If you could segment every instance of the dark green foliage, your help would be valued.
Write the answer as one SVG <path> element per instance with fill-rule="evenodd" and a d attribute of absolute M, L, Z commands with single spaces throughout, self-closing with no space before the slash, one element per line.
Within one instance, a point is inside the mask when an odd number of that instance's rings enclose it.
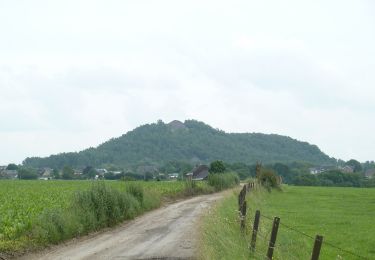
<path fill-rule="evenodd" d="M 18 166 L 15 164 L 12 163 L 10 164 L 6 167 L 6 170 L 18 170 Z"/>
<path fill-rule="evenodd" d="M 31 236 L 41 243 L 55 243 L 79 235 L 86 234 L 91 231 L 105 227 L 112 226 L 121 221 L 134 218 L 142 209 L 140 203 L 133 195 L 128 192 L 116 190 L 108 186 L 101 182 L 94 183 L 90 189 L 86 191 L 77 192 L 71 206 L 68 210 L 54 209 L 47 209 L 40 217 L 33 229 Z M 155 203 L 148 200 L 148 207 L 154 207 Z"/>
<path fill-rule="evenodd" d="M 357 187 L 361 186 L 361 182 L 362 176 L 358 173 L 341 173 L 343 172 L 336 170 L 332 170 L 334 171 L 330 171 L 318 174 L 316 177 L 319 185 L 322 186 L 335 186 L 348 187 L 352 186 L 353 187 Z"/>
<path fill-rule="evenodd" d="M 124 173 L 116 174 L 113 173 L 113 172 L 109 172 L 104 174 L 104 179 L 111 180 L 116 180 L 123 179 L 125 175 Z"/>
<path fill-rule="evenodd" d="M 148 172 L 143 174 L 143 179 L 146 181 L 153 180 L 154 178 L 154 177 L 153 173 Z"/>
<path fill-rule="evenodd" d="M 52 174 L 53 178 L 55 179 L 59 179 L 60 178 L 60 174 L 58 170 L 57 169 L 53 169 Z"/>
<path fill-rule="evenodd" d="M 62 178 L 65 179 L 73 179 L 74 177 L 74 171 L 71 167 L 67 166 L 64 166 L 63 170 L 62 171 Z"/>
<path fill-rule="evenodd" d="M 294 179 L 292 183 L 296 185 L 305 186 L 316 186 L 318 183 L 316 176 L 309 173 L 302 173 L 304 174 L 297 175 Z"/>
<path fill-rule="evenodd" d="M 82 172 L 83 178 L 92 179 L 94 179 L 97 174 L 97 172 L 94 167 L 90 166 L 88 166 L 84 168 Z"/>
<path fill-rule="evenodd" d="M 353 159 L 349 160 L 347 163 L 346 161 L 346 165 L 350 166 L 352 167 L 354 172 L 358 172 L 362 171 L 362 167 L 360 163 L 361 162 L 359 162 L 356 160 Z"/>
<path fill-rule="evenodd" d="M 230 172 L 236 172 L 240 178 L 241 179 L 245 179 L 251 177 L 255 177 L 255 165 L 248 165 L 244 163 L 235 163 L 231 164 L 229 163 L 225 163 L 225 168 Z"/>
<path fill-rule="evenodd" d="M 281 163 L 275 163 L 272 168 L 276 173 L 278 175 L 282 177 L 284 183 L 289 183 L 291 182 L 294 175 L 290 168 L 286 165 Z"/>
<path fill-rule="evenodd" d="M 226 170 L 225 166 L 223 162 L 224 161 L 217 160 L 213 162 L 210 165 L 209 172 L 214 174 L 217 173 L 224 173 Z"/>
<path fill-rule="evenodd" d="M 129 172 L 125 173 L 121 178 L 121 180 L 125 180 L 124 181 L 128 180 L 132 181 L 133 180 L 143 180 L 144 178 L 144 176 L 142 175 Z"/>
<path fill-rule="evenodd" d="M 35 169 L 23 167 L 18 169 L 18 175 L 19 179 L 30 180 L 39 178 L 38 177 L 38 175 Z"/>
<path fill-rule="evenodd" d="M 272 188 L 280 188 L 279 178 L 275 172 L 271 169 L 262 169 L 259 177 L 259 181 L 260 183 L 263 187 L 267 188 L 268 191 L 271 191 Z"/>
<path fill-rule="evenodd" d="M 160 166 L 172 161 L 186 162 L 194 164 L 201 163 L 207 163 L 219 159 L 230 163 L 241 162 L 252 164 L 258 160 L 264 163 L 282 162 L 303 161 L 318 165 L 335 164 L 335 160 L 322 153 L 317 146 L 295 140 L 289 137 L 277 135 L 270 135 L 255 133 L 226 133 L 194 120 L 186 120 L 181 128 L 176 128 L 164 123 L 153 124 L 141 126 L 120 137 L 111 139 L 96 148 L 92 148 L 76 153 L 64 153 L 43 158 L 27 158 L 23 164 L 37 168 L 50 167 L 61 169 L 65 165 L 69 165 L 75 168 L 83 168 L 88 165 L 99 167 L 106 165 L 115 165 L 126 168 L 138 165 L 146 165 L 155 164 Z M 174 171 L 181 173 L 183 167 L 170 165 L 165 169 L 169 172 Z"/>
<path fill-rule="evenodd" d="M 127 192 L 122 192 L 105 185 L 103 181 L 93 184 L 92 188 L 88 191 L 77 193 L 74 203 L 75 207 L 86 213 L 87 223 L 91 222 L 95 227 L 100 227 L 111 226 L 124 219 L 133 218 L 140 209 L 140 205 L 136 198 L 131 194 Z M 90 217 L 88 213 L 92 213 Z"/>
<path fill-rule="evenodd" d="M 175 173 L 183 174 L 188 172 L 192 169 L 193 165 L 193 164 L 182 161 L 169 161 L 161 166 L 160 168 L 159 166 L 159 171 L 166 174 Z"/>
<path fill-rule="evenodd" d="M 333 170 L 314 175 L 307 173 L 300 174 L 294 177 L 292 184 L 296 185 L 305 186 L 328 186 L 349 187 L 371 187 L 371 179 L 369 180 L 365 179 L 362 174 L 358 173 L 344 173 L 338 170 Z"/>
<path fill-rule="evenodd" d="M 375 169 L 375 162 L 373 161 L 366 161 L 366 162 L 362 164 L 362 168 L 364 172 L 370 169 Z"/>
<path fill-rule="evenodd" d="M 208 179 L 208 184 L 213 187 L 214 187 L 216 191 L 218 191 L 232 187 L 239 184 L 240 181 L 238 175 L 233 173 L 223 173 L 221 174 L 209 174 Z"/>

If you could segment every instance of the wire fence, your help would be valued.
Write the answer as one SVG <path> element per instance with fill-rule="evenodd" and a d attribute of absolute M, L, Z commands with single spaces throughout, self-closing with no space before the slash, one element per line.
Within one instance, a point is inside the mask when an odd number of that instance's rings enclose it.
<path fill-rule="evenodd" d="M 246 194 L 257 188 L 255 183 L 249 183 L 244 186 L 239 195 L 238 201 L 241 225 L 240 224 L 241 229 L 244 234 L 250 233 L 253 234 L 250 246 L 251 253 L 255 256 L 259 256 L 264 260 L 267 241 L 268 245 L 266 259 L 273 259 L 273 254 L 274 250 L 277 250 L 276 255 L 284 257 L 279 259 L 301 259 L 302 249 L 305 248 L 305 258 L 311 257 L 312 260 L 317 260 L 319 258 L 322 245 L 330 247 L 340 252 L 351 256 L 351 258 L 355 257 L 357 259 L 369 259 L 369 258 L 352 251 L 343 248 L 331 242 L 325 241 L 322 236 L 317 235 L 315 237 L 287 224 L 282 223 L 278 217 L 270 217 L 259 212 L 259 217 L 255 216 L 254 221 L 248 221 L 247 226 L 244 222 L 246 219 L 246 214 L 247 210 L 242 207 L 247 207 L 246 202 Z M 288 232 L 293 232 L 299 236 L 304 237 L 306 241 L 293 241 L 291 240 L 287 243 L 280 243 L 276 241 L 277 233 L 278 235 L 279 226 L 284 229 L 283 231 L 283 235 L 290 237 Z M 271 223 L 272 221 L 272 226 L 270 225 L 266 228 L 262 225 L 258 227 L 260 218 L 267 220 Z M 257 237 L 263 240 L 261 245 L 255 246 Z M 296 251 L 300 254 L 297 256 L 295 255 Z M 313 243 L 312 252 L 311 251 L 311 244 Z M 309 245 L 310 249 L 305 247 Z M 251 232 L 247 232 L 247 230 L 251 230 Z"/>

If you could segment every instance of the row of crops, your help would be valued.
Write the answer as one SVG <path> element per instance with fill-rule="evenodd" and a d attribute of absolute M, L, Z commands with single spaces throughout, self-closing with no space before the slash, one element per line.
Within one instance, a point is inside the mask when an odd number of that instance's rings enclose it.
<path fill-rule="evenodd" d="M 54 209 L 64 209 L 69 207 L 74 195 L 78 191 L 88 190 L 95 182 L 91 181 L 18 181 L 5 180 L 0 182 L 0 252 L 4 250 L 17 250 L 17 247 L 23 247 L 25 243 L 25 234 L 32 229 L 33 224 L 43 211 Z M 183 182 L 133 182 L 129 183 L 120 181 L 105 181 L 105 185 L 121 191 L 125 190 L 128 185 L 140 184 L 146 192 L 152 192 L 162 197 L 176 197 L 182 195 L 187 185 Z M 198 185 L 203 186 L 208 184 L 202 182 Z"/>

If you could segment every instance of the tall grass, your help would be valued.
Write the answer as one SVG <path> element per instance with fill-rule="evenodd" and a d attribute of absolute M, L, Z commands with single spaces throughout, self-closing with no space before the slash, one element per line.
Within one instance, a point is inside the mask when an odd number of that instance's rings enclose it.
<path fill-rule="evenodd" d="M 138 198 L 128 191 L 120 191 L 107 185 L 103 182 L 93 184 L 91 188 L 85 191 L 80 191 L 76 193 L 70 206 L 66 210 L 58 209 L 48 209 L 43 212 L 35 224 L 30 236 L 40 244 L 55 243 L 73 237 L 77 236 L 106 227 L 110 227 L 124 220 L 133 218 L 143 211 L 142 205 L 144 195 L 142 190 L 137 190 L 137 194 Z M 142 198 L 142 203 L 137 199 Z"/>
<path fill-rule="evenodd" d="M 99 181 L 95 182 L 77 181 L 53 181 L 49 182 L 41 181 L 1 181 L 0 186 L 0 212 L 0 254 L 13 255 L 43 247 L 49 244 L 55 244 L 74 237 L 78 237 L 103 228 L 113 226 L 125 220 L 131 219 L 146 211 L 159 207 L 163 202 L 200 194 L 205 194 L 215 192 L 216 188 L 209 185 L 207 181 L 189 182 L 139 182 Z"/>
<path fill-rule="evenodd" d="M 225 189 L 230 188 L 234 186 L 239 184 L 240 180 L 237 174 L 233 173 L 224 173 L 222 174 L 209 174 L 208 179 L 208 184 L 213 187 L 214 187 L 216 191 L 220 191 Z"/>
<path fill-rule="evenodd" d="M 320 259 L 356 259 L 353 255 L 329 246 L 325 241 L 370 259 L 375 259 L 375 252 L 373 248 L 375 238 L 369 230 L 373 226 L 375 190 L 371 189 L 337 188 L 307 187 L 292 187 L 284 186 L 282 191 L 274 190 L 271 194 L 264 188 L 259 187 L 248 194 L 247 198 L 248 206 L 246 222 L 246 231 L 244 235 L 240 230 L 240 226 L 237 195 L 239 191 L 225 198 L 203 218 L 201 230 L 200 259 L 264 259 L 266 254 L 272 226 L 272 220 L 273 216 L 279 216 L 281 220 L 274 253 L 274 259 L 310 259 L 314 240 L 288 228 L 285 225 L 313 237 L 318 233 L 324 237 Z M 251 252 L 249 247 L 254 216 L 257 209 L 261 210 L 261 216 L 255 252 Z"/>
<path fill-rule="evenodd" d="M 237 200 L 237 196 L 238 192 L 237 191 L 227 196 L 209 211 L 207 215 L 203 217 L 200 228 L 201 234 L 199 252 L 199 259 L 207 260 L 216 259 L 250 259 L 247 247 L 247 241 L 244 239 L 239 230 L 239 224 Z"/>

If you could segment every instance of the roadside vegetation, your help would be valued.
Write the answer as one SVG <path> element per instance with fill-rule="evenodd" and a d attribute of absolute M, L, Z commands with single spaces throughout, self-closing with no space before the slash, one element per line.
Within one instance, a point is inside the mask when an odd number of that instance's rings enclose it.
<path fill-rule="evenodd" d="M 58 243 L 67 239 L 81 236 L 106 227 L 111 227 L 125 220 L 131 219 L 145 212 L 160 206 L 163 202 L 194 195 L 210 193 L 231 187 L 238 183 L 234 174 L 221 174 L 216 177 L 222 185 L 211 184 L 207 181 L 175 181 L 171 182 L 149 181 L 25 181 L 0 181 L 0 253 L 12 255 Z"/>
<path fill-rule="evenodd" d="M 264 188 L 258 187 L 250 192 L 246 198 L 247 202 L 246 234 L 241 233 L 238 209 L 238 191 L 231 194 L 216 205 L 202 220 L 200 258 L 205 259 L 265 259 L 272 225 L 272 217 L 277 216 L 281 218 L 280 223 L 313 237 L 318 234 L 324 236 L 320 259 L 357 259 L 354 255 L 330 246 L 330 244 L 369 259 L 375 259 L 375 252 L 373 248 L 375 238 L 372 232 L 373 220 L 375 216 L 375 189 L 366 189 L 327 187 L 296 187 L 283 185 L 282 190 L 272 189 L 270 193 Z M 277 238 L 274 259 L 310 259 L 314 240 L 280 225 Z M 256 209 L 261 211 L 260 225 L 255 252 L 251 252 L 249 248 L 254 217 Z"/>

